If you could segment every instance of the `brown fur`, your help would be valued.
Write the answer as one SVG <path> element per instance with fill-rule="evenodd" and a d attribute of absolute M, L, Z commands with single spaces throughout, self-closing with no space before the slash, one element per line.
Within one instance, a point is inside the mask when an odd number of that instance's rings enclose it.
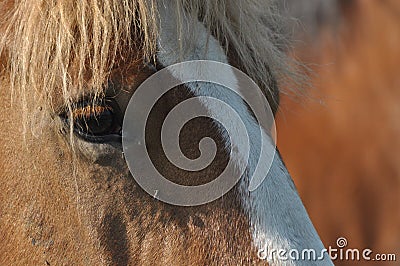
<path fill-rule="evenodd" d="M 78 165 L 74 167 L 69 138 L 60 134 L 58 121 L 45 114 L 41 118 L 41 122 L 50 126 L 44 127 L 38 132 L 29 131 L 24 134 L 18 122 L 22 108 L 16 105 L 11 107 L 9 92 L 2 89 L 2 107 L 4 111 L 0 121 L 7 130 L 0 133 L 3 148 L 0 152 L 1 159 L 1 221 L 0 234 L 4 236 L 0 251 L 0 264 L 5 265 L 13 264 L 22 265 L 52 264 L 79 265 L 136 265 L 173 264 L 208 265 L 218 262 L 224 264 L 250 264 L 255 258 L 256 252 L 252 248 L 247 219 L 241 211 L 233 193 L 213 203 L 194 208 L 174 207 L 157 201 L 140 189 L 130 175 L 120 152 L 115 150 L 104 153 L 78 140 L 75 144 Z M 209 135 L 214 129 L 199 122 L 193 124 L 184 137 L 188 142 L 183 144 L 193 156 L 196 152 L 188 135 Z M 166 168 L 165 172 L 175 181 L 185 182 L 185 176 L 173 169 Z M 223 161 L 202 174 L 213 177 L 215 169 L 223 166 Z M 171 96 L 168 101 L 174 101 L 175 97 L 182 98 L 178 92 L 178 96 Z M 163 162 L 164 158 L 155 157 L 156 161 Z"/>

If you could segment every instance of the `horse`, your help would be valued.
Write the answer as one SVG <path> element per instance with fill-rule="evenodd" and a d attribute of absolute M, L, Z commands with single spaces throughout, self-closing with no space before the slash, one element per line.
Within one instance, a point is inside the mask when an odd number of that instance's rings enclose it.
<path fill-rule="evenodd" d="M 190 60 L 216 60 L 233 66 L 247 74 L 262 90 L 274 114 L 278 108 L 279 83 L 299 76 L 283 50 L 285 39 L 281 33 L 281 20 L 273 1 L 222 1 L 200 0 L 189 1 L 173 0 L 85 0 L 81 1 L 1 0 L 0 5 L 0 59 L 1 114 L 0 186 L 2 191 L 0 201 L 0 265 L 37 265 L 177 265 L 233 265 L 265 264 L 278 265 L 333 265 L 326 253 L 318 261 L 305 258 L 279 258 L 277 251 L 310 250 L 323 255 L 324 248 L 278 152 L 274 155 L 271 167 L 262 183 L 253 192 L 246 189 L 254 166 L 250 164 L 237 185 L 216 200 L 197 206 L 179 206 L 168 204 L 145 192 L 132 174 L 125 161 L 121 135 L 130 99 L 148 78 L 173 64 Z M 229 160 L 229 146 L 220 125 L 211 118 L 200 117 L 191 121 L 179 134 L 179 146 L 187 158 L 200 157 L 200 149 L 192 144 L 210 136 L 216 143 L 217 152 L 211 166 L 196 172 L 185 171 L 170 164 L 160 145 L 160 132 L 163 121 L 176 104 L 194 96 L 219 94 L 232 102 L 248 122 L 248 127 L 262 132 L 247 105 L 218 86 L 212 89 L 199 82 L 196 86 L 184 85 L 174 88 L 158 101 L 146 124 L 146 144 L 154 164 L 170 181 L 189 186 L 203 184 L 223 171 Z M 201 105 L 208 113 L 219 113 L 211 103 Z M 256 156 L 258 152 L 251 151 L 249 158 Z M 260 257 L 260 250 L 267 255 Z"/>
<path fill-rule="evenodd" d="M 395 118 L 400 114 L 396 104 L 400 97 L 398 72 L 400 56 L 397 45 L 400 41 L 399 15 L 400 5 L 398 1 L 387 0 L 383 1 L 341 1 L 335 16 L 306 28 L 319 28 L 319 33 L 315 30 L 310 32 L 312 36 L 302 37 L 303 43 L 298 42 L 297 51 L 302 61 L 318 62 L 312 66 L 314 74 L 310 83 L 314 84 L 315 89 L 310 90 L 308 100 L 294 101 L 285 96 L 281 100 L 281 111 L 277 118 L 281 151 L 285 156 L 285 161 L 309 211 L 311 217 L 325 243 L 331 243 L 334 247 L 338 237 L 347 237 L 349 247 L 361 249 L 367 247 L 377 253 L 395 253 L 399 250 L 400 236 L 398 225 L 400 221 L 399 203 L 400 179 L 400 169 L 397 162 L 400 149 L 398 138 L 399 124 Z M 370 262 L 375 265 L 389 265 L 393 262 Z M 338 265 L 351 265 L 350 261 L 337 261 Z M 303 151 L 301 157 L 298 156 L 299 151 Z M 298 135 L 293 138 L 293 131 Z M 324 198 L 320 202 L 317 198 Z"/>

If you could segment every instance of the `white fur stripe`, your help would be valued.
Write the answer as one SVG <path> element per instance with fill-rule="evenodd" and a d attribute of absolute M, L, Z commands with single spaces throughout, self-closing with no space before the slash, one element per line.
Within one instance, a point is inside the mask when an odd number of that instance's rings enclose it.
<path fill-rule="evenodd" d="M 247 177 L 241 180 L 240 189 L 244 208 L 249 215 L 255 246 L 263 249 L 267 244 L 268 249 L 296 249 L 300 252 L 308 247 L 316 250 L 317 254 L 324 248 L 311 222 L 288 173 L 279 156 L 275 156 L 270 171 L 262 165 L 256 169 L 259 155 L 250 154 L 249 162 L 250 172 L 256 171 L 258 175 L 269 174 L 262 184 L 252 192 L 248 192 L 249 181 Z M 185 17 L 181 17 L 181 31 L 190 33 L 191 37 L 185 39 L 185 36 L 178 36 L 178 21 L 175 15 L 175 7 L 169 3 L 168 7 L 161 4 L 159 9 L 161 21 L 158 60 L 162 65 L 167 66 L 183 61 L 198 60 L 210 60 L 228 63 L 227 56 L 217 40 L 209 34 L 203 24 L 198 21 L 192 21 Z M 196 86 L 189 83 L 187 87 L 196 95 L 204 95 L 211 96 L 229 103 L 237 110 L 243 114 L 245 124 L 250 132 L 259 132 L 260 128 L 242 100 L 229 94 L 224 94 L 218 89 L 218 85 L 206 83 Z M 288 261 L 279 263 L 279 265 L 313 265 L 311 261 Z M 211 116 L 219 111 L 217 107 L 207 102 L 203 102 L 204 107 L 210 112 Z M 188 53 L 180 53 L 181 43 L 186 46 L 190 41 L 193 45 L 193 49 Z M 238 163 L 240 167 L 247 164 L 247 159 L 240 156 L 242 151 L 238 150 Z M 262 140 L 265 145 L 270 142 L 269 136 L 262 130 Z M 315 262 L 319 265 L 332 265 L 329 259 Z M 226 78 L 237 80 L 233 72 Z M 269 260 L 270 263 L 275 264 L 276 260 Z"/>

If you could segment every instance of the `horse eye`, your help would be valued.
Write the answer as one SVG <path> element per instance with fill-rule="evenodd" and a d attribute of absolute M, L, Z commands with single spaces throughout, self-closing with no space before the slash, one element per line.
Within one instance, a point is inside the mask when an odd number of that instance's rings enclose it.
<path fill-rule="evenodd" d="M 120 141 L 121 137 L 122 119 L 121 112 L 114 100 L 103 100 L 98 102 L 88 101 L 81 101 L 76 103 L 72 111 L 72 115 L 66 112 L 64 115 L 65 121 L 69 124 L 72 118 L 74 133 L 79 137 L 89 142 L 100 143 L 108 142 L 113 140 Z"/>

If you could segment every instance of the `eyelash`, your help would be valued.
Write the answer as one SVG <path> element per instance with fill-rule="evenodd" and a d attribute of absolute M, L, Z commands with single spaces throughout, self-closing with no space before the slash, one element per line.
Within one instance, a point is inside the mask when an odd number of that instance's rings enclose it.
<path fill-rule="evenodd" d="M 121 135 L 123 115 L 118 105 L 114 99 L 103 99 L 95 102 L 86 100 L 79 101 L 72 107 L 72 115 L 69 111 L 65 111 L 61 116 L 68 126 L 72 121 L 73 125 L 74 133 L 83 140 L 94 143 L 105 143 L 115 141 L 121 142 Z"/>

